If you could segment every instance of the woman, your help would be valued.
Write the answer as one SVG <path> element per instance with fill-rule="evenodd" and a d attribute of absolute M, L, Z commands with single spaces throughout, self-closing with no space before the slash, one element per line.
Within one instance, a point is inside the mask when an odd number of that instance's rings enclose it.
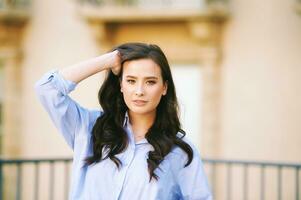
<path fill-rule="evenodd" d="M 200 156 L 196 148 L 185 136 L 185 132 L 181 129 L 178 114 L 178 107 L 175 89 L 169 65 L 164 53 L 158 46 L 139 43 L 127 43 L 118 46 L 110 52 L 58 71 L 54 70 L 48 73 L 36 83 L 36 91 L 41 102 L 49 114 L 52 120 L 74 152 L 72 180 L 70 199 L 101 200 L 173 200 L 177 199 L 194 200 L 205 200 L 212 199 Z M 72 91 L 79 82 L 92 75 L 105 70 L 109 72 L 99 91 L 99 100 L 102 110 L 89 110 L 82 107 L 69 97 L 68 93 Z"/>

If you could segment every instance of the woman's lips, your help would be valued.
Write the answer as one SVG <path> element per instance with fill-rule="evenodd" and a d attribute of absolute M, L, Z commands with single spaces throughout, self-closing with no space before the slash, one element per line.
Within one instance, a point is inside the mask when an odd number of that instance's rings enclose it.
<path fill-rule="evenodd" d="M 146 104 L 147 102 L 148 101 L 139 100 L 135 100 L 133 101 L 135 105 L 140 106 L 142 106 Z"/>

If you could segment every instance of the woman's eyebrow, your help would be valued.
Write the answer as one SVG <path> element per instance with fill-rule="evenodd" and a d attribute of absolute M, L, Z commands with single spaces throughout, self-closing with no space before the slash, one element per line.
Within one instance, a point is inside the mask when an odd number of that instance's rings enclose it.
<path fill-rule="evenodd" d="M 146 76 L 148 77 L 144 77 L 144 79 L 158 79 L 158 77 L 154 76 Z M 137 79 L 137 77 L 131 75 L 127 75 L 126 78 L 130 78 Z"/>

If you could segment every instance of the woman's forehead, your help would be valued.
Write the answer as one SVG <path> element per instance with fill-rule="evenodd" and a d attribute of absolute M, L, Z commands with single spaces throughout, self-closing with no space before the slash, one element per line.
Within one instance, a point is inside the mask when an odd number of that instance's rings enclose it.
<path fill-rule="evenodd" d="M 134 77 L 157 77 L 161 76 L 161 70 L 160 68 L 153 60 L 149 59 L 137 59 L 139 60 L 126 61 L 123 65 L 123 77 L 131 76 Z"/>

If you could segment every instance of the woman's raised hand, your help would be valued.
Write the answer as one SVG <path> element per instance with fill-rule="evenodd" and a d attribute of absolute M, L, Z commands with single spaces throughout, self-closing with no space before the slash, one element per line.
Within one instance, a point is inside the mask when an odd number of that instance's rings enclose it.
<path fill-rule="evenodd" d="M 70 80 L 76 83 L 78 83 L 88 77 L 104 70 L 112 70 L 112 72 L 116 75 L 120 74 L 121 66 L 121 55 L 118 50 L 117 50 L 110 52 L 81 62 L 64 68 L 59 71 L 59 72 L 65 79 Z"/>
<path fill-rule="evenodd" d="M 110 52 L 104 55 L 106 55 L 107 56 L 106 69 L 110 69 L 115 75 L 118 75 L 120 73 L 121 67 L 121 56 L 119 51 L 117 50 Z"/>

